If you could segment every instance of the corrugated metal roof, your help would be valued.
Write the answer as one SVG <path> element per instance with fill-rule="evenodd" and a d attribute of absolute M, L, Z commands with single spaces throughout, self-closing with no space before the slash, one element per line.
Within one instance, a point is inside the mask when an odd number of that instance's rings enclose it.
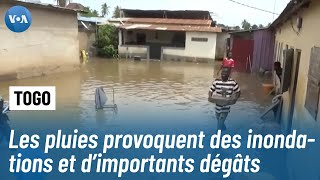
<path fill-rule="evenodd" d="M 70 3 L 65 7 L 71 9 L 78 11 L 85 11 L 85 8 L 82 4 L 78 3 Z"/>
<path fill-rule="evenodd" d="M 67 8 L 53 5 L 51 4 L 41 3 L 35 2 L 37 1 L 31 2 L 27 2 L 19 0 L 15 0 L 11 1 L 0 0 L 0 3 L 6 3 L 15 5 L 30 6 L 39 8 L 48 9 L 52 10 L 59 11 L 67 12 L 76 13 L 76 11 L 72 9 Z"/>
<path fill-rule="evenodd" d="M 109 18 L 108 21 L 111 22 L 122 22 L 120 21 L 125 22 L 129 19 L 127 18 Z"/>
<path fill-rule="evenodd" d="M 217 27 L 201 26 L 187 26 L 169 25 L 164 25 L 146 24 L 127 24 L 120 26 L 120 29 L 132 30 L 133 29 L 152 30 L 156 30 L 175 31 L 180 31 L 197 32 L 222 32 L 221 28 Z"/>
<path fill-rule="evenodd" d="M 209 11 L 197 10 L 149 10 L 129 9 L 121 9 L 124 15 L 124 17 L 139 18 L 164 18 L 162 17 L 177 19 L 208 19 L 212 20 L 211 16 Z"/>
<path fill-rule="evenodd" d="M 95 17 L 88 17 L 78 16 L 78 20 L 81 21 L 95 23 L 107 23 L 108 21 L 108 19 L 107 18 Z"/>
<path fill-rule="evenodd" d="M 158 18 L 128 18 L 127 21 L 127 23 L 146 23 L 151 24 L 149 23 L 156 24 L 166 24 L 183 25 L 193 25 L 206 26 L 210 26 L 212 22 L 212 20 L 194 19 L 176 19 Z"/>

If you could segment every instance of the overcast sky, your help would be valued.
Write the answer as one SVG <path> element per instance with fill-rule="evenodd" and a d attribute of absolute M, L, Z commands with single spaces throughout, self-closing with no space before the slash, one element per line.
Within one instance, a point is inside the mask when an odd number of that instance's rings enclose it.
<path fill-rule="evenodd" d="M 95 9 L 99 12 L 101 12 L 101 5 L 106 2 L 110 7 L 110 16 L 113 11 L 115 6 L 120 6 L 121 8 L 134 9 L 159 10 L 157 9 L 178 10 L 207 10 L 216 14 L 217 15 L 212 17 L 219 23 L 220 23 L 232 26 L 240 25 L 244 18 L 252 24 L 261 24 L 266 25 L 274 20 L 278 16 L 268 13 L 242 6 L 228 0 L 72 0 L 72 2 L 77 2 L 82 4 L 85 6 L 89 6 L 93 9 Z M 233 0 L 235 1 L 252 6 L 280 14 L 290 0 Z M 54 0 L 41 0 L 41 2 L 46 3 L 54 3 Z"/>

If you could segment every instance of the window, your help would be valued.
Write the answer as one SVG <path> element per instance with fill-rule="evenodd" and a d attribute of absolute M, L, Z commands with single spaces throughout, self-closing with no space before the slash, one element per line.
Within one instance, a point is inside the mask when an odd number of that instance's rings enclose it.
<path fill-rule="evenodd" d="M 158 39 L 158 32 L 155 32 L 155 39 Z"/>
<path fill-rule="evenodd" d="M 194 41 L 203 42 L 207 42 L 208 40 L 208 38 L 202 38 L 196 37 L 192 37 L 192 39 L 190 40 Z"/>
<path fill-rule="evenodd" d="M 175 32 L 173 37 L 172 39 L 171 46 L 174 47 L 185 47 L 186 35 L 186 33 L 184 32 Z"/>
<path fill-rule="evenodd" d="M 137 38 L 137 44 L 140 45 L 145 45 L 146 41 L 146 34 L 142 33 L 138 33 L 136 34 Z"/>
<path fill-rule="evenodd" d="M 305 107 L 313 118 L 315 119 L 313 120 L 317 120 L 318 108 L 319 103 L 320 87 L 319 89 L 320 75 L 319 69 L 320 67 L 320 63 L 319 59 L 320 55 L 320 48 L 318 47 L 313 47 L 311 51 L 311 55 L 309 68 L 308 79 L 307 90 L 305 103 Z"/>

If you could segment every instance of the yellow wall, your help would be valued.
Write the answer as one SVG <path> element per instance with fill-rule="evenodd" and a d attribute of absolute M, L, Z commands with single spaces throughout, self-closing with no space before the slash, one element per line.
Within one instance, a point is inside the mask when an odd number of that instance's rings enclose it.
<path fill-rule="evenodd" d="M 79 67 L 79 51 L 78 28 L 77 16 L 76 13 L 64 12 L 26 6 L 32 14 L 32 23 L 29 29 L 22 33 L 15 33 L 10 31 L 5 25 L 4 18 L 0 18 L 0 52 L 1 66 L 6 68 L 1 68 L 0 77 L 5 78 L 21 78 L 72 70 Z M 0 17 L 4 17 L 5 12 L 13 5 L 6 4 L 2 4 L 0 7 Z"/>
<path fill-rule="evenodd" d="M 298 80 L 298 84 L 296 96 L 296 103 L 294 115 L 294 127 L 312 127 L 316 126 L 320 127 L 320 123 L 316 123 L 316 121 L 312 118 L 304 107 L 306 95 L 309 65 L 312 46 L 313 47 L 315 46 L 320 47 L 320 38 L 319 33 L 320 25 L 319 21 L 320 17 L 320 1 L 314 1 L 309 8 L 301 11 L 300 14 L 303 18 L 303 26 L 299 35 L 294 32 L 290 22 L 290 20 L 278 29 L 276 35 L 276 42 L 283 42 L 283 48 L 284 50 L 287 44 L 290 47 L 294 46 L 294 49 L 298 49 L 302 50 Z M 286 111 L 288 107 L 288 93 L 285 93 L 284 115 L 286 118 Z M 292 21 L 296 31 L 297 29 L 295 25 L 296 21 L 296 17 L 292 17 Z"/>
<path fill-rule="evenodd" d="M 311 138 L 320 139 L 319 133 L 320 127 L 319 115 L 317 121 L 314 120 L 304 106 L 305 104 L 308 76 L 311 48 L 315 46 L 320 47 L 320 35 L 319 37 L 320 29 L 320 1 L 314 0 L 308 8 L 302 10 L 297 14 L 303 17 L 303 26 L 299 35 L 292 29 L 296 29 L 296 16 L 292 17 L 293 27 L 290 21 L 290 19 L 283 25 L 277 29 L 276 38 L 276 42 L 283 43 L 283 49 L 285 49 L 287 44 L 289 48 L 293 47 L 302 51 L 300 62 L 296 96 L 296 100 L 293 118 L 293 129 L 297 129 L 300 133 L 305 132 L 311 133 L 316 136 Z M 311 148 L 307 153 L 289 151 L 288 160 L 289 172 L 292 179 L 318 179 L 320 176 L 319 168 L 320 156 L 312 156 L 309 154 L 317 154 L 320 152 L 311 152 Z M 289 102 L 289 91 L 284 94 L 283 120 L 286 121 L 288 116 Z M 317 149 L 312 146 L 312 151 Z"/>

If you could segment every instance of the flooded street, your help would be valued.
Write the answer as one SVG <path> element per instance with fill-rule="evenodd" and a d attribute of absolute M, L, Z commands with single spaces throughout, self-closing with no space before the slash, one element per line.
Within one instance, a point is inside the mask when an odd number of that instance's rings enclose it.
<path fill-rule="evenodd" d="M 143 61 L 139 62 L 122 60 L 122 61 L 99 59 L 92 60 L 78 71 L 51 75 L 47 76 L 10 81 L 0 83 L 0 93 L 7 101 L 9 86 L 56 86 L 57 106 L 57 111 L 13 111 L 9 113 L 11 128 L 21 133 L 29 133 L 46 134 L 54 129 L 76 129 L 89 130 L 85 133 L 129 133 L 142 133 L 149 132 L 156 133 L 160 126 L 165 127 L 165 132 L 174 134 L 179 133 L 196 133 L 198 126 L 202 130 L 207 128 L 215 132 L 217 123 L 215 116 L 215 106 L 207 101 L 208 91 L 211 84 L 219 66 L 219 62 L 215 64 L 203 64 L 176 62 Z M 242 133 L 250 128 L 261 130 L 266 123 L 259 119 L 260 115 L 271 102 L 270 97 L 266 98 L 262 93 L 262 83 L 266 81 L 259 76 L 235 72 L 231 75 L 238 81 L 242 91 L 241 99 L 232 108 L 226 122 L 228 132 Z M 115 91 L 115 102 L 118 107 L 118 112 L 111 109 L 95 111 L 95 88 L 103 86 L 108 96 L 107 104 L 112 104 L 112 87 Z M 276 166 L 272 165 L 270 154 L 264 154 L 264 171 L 275 171 L 280 170 L 281 163 Z M 204 157 L 212 151 L 208 150 L 191 150 L 189 154 L 193 155 L 197 158 Z M 154 151 L 131 153 L 127 155 L 137 158 Z M 255 156 L 256 152 L 244 148 L 236 152 L 248 154 Z M 111 155 L 118 156 L 128 152 L 119 149 Z M 57 157 L 74 152 L 69 150 L 62 154 L 58 151 L 53 153 Z M 82 151 L 77 152 L 80 157 L 86 154 Z M 218 153 L 235 153 L 232 151 L 222 151 Z M 280 154 L 275 158 L 284 158 L 284 154 Z M 152 124 L 146 129 L 142 126 L 147 124 Z M 175 156 L 171 151 L 167 157 Z M 130 125 L 124 129 L 123 125 Z M 269 125 L 267 131 L 272 130 Z M 51 179 L 57 179 L 53 175 Z"/>
<path fill-rule="evenodd" d="M 47 76 L 5 82 L 1 82 L 0 87 L 0 94 L 6 99 L 8 99 L 8 90 L 9 86 L 46 86 L 55 85 L 57 93 L 57 111 L 53 112 L 11 112 L 12 125 L 24 123 L 23 119 L 29 117 L 39 123 L 43 122 L 53 125 L 58 122 L 61 117 L 68 117 L 71 122 L 62 122 L 65 124 L 79 125 L 81 127 L 98 127 L 115 126 L 123 124 L 149 123 L 170 124 L 200 124 L 215 127 L 216 125 L 214 105 L 207 101 L 208 91 L 210 86 L 217 71 L 214 72 L 214 66 L 217 70 L 219 64 L 202 64 L 178 62 L 143 61 L 139 62 L 122 60 L 90 59 L 89 63 L 81 67 L 80 71 L 74 72 L 64 73 Z M 259 115 L 271 101 L 262 94 L 262 83 L 266 81 L 255 75 L 235 72 L 232 75 L 238 82 L 242 91 L 241 97 L 238 103 L 231 108 L 231 112 L 226 123 L 229 126 L 238 128 L 242 126 L 254 125 L 259 122 Z M 94 98 L 95 88 L 104 86 L 108 96 L 108 104 L 112 103 L 112 87 L 115 91 L 115 102 L 118 107 L 118 112 L 108 109 L 101 112 L 96 112 L 94 105 Z M 50 117 L 55 117 L 55 122 L 49 122 L 40 117 Z M 240 119 L 238 122 L 232 119 Z"/>

